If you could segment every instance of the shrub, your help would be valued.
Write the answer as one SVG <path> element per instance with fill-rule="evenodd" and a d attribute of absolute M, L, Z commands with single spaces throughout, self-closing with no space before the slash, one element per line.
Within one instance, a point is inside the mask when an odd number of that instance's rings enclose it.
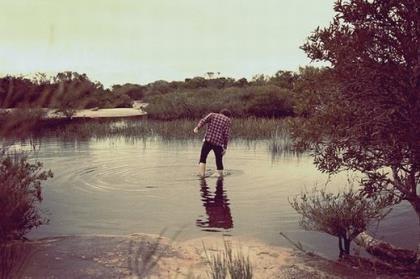
<path fill-rule="evenodd" d="M 146 101 L 150 103 L 146 110 L 150 118 L 157 119 L 167 120 L 183 118 L 196 118 L 203 117 L 206 113 L 218 111 L 224 108 L 228 108 L 232 112 L 233 116 L 240 117 L 254 116 L 261 117 L 284 117 L 293 115 L 293 100 L 292 92 L 272 85 L 264 86 L 251 86 L 244 88 L 233 87 L 224 89 L 208 88 L 197 89 L 193 91 L 179 91 L 171 93 L 151 96 L 146 97 Z"/>
<path fill-rule="evenodd" d="M 0 220 L 1 224 L 0 229 L 0 242 L 4 242 L 9 240 L 22 238 L 28 232 L 33 228 L 42 225 L 48 221 L 41 216 L 38 206 L 42 200 L 41 191 L 41 182 L 53 176 L 51 171 L 43 171 L 41 162 L 30 163 L 24 155 L 20 154 L 9 154 L 2 151 L 0 155 Z"/>
<path fill-rule="evenodd" d="M 321 231 L 339 238 L 339 245 L 340 257 L 349 254 L 351 241 L 359 234 L 367 229 L 368 224 L 375 220 L 382 220 L 390 211 L 385 209 L 390 203 L 385 199 L 372 200 L 364 198 L 359 192 L 354 190 L 352 184 L 348 189 L 336 194 L 329 193 L 324 189 L 319 190 L 315 188 L 310 191 L 306 191 L 296 196 L 289 201 L 291 205 L 302 217 L 300 224 L 304 229 L 309 230 Z"/>

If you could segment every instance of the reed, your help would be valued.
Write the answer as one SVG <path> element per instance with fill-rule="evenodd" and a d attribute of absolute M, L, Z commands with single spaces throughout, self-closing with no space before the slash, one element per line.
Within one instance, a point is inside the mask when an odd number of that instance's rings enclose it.
<path fill-rule="evenodd" d="M 231 243 L 225 240 L 223 250 L 215 253 L 210 254 L 203 243 L 203 247 L 209 268 L 208 274 L 210 278 L 215 279 L 223 279 L 227 278 L 236 279 L 252 279 L 254 275 L 253 271 L 253 267 L 251 262 L 249 256 L 245 256 L 241 249 L 236 249 L 234 250 Z"/>
<path fill-rule="evenodd" d="M 190 120 L 187 119 L 164 121 L 145 119 L 105 120 L 67 120 L 45 120 L 38 124 L 37 127 L 27 132 L 22 138 L 67 138 L 83 139 L 90 138 L 102 138 L 118 136 L 133 137 L 157 136 L 169 139 L 188 139 L 196 136 L 191 132 L 198 123 L 198 119 Z M 278 138 L 280 134 L 287 133 L 287 120 L 283 119 L 274 119 L 256 118 L 253 117 L 249 118 L 235 118 L 232 122 L 232 128 L 231 139 L 251 139 L 249 140 Z M 10 132 L 6 137 L 20 136 Z"/>
<path fill-rule="evenodd" d="M 199 135 L 195 135 L 192 131 L 197 124 L 198 119 L 182 119 L 166 121 L 155 120 L 144 118 L 136 118 L 132 119 L 122 119 L 118 120 L 104 119 L 77 120 L 59 119 L 43 120 L 34 128 L 22 135 L 22 133 L 16 134 L 8 133 L 7 137 L 18 138 L 23 140 L 28 139 L 39 141 L 46 139 L 54 139 L 62 141 L 67 141 L 114 138 L 123 138 L 129 140 L 136 140 L 150 138 L 156 138 L 165 141 L 173 141 L 173 140 L 189 142 L 195 142 L 203 137 L 205 128 L 201 130 Z M 247 118 L 234 118 L 232 122 L 231 142 L 241 142 L 245 141 L 251 143 L 258 141 L 264 141 L 267 145 L 267 149 L 271 154 L 273 159 L 285 155 L 296 154 L 293 148 L 293 143 L 289 135 L 288 126 L 288 119 L 260 118 L 251 117 Z"/>

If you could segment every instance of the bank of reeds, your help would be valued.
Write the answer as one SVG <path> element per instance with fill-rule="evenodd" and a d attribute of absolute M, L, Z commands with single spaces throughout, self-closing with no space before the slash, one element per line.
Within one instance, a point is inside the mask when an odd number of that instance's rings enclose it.
<path fill-rule="evenodd" d="M 169 140 L 195 141 L 202 138 L 205 130 L 203 127 L 198 136 L 192 132 L 200 119 L 183 119 L 166 121 L 154 120 L 145 118 L 119 119 L 121 120 L 109 119 L 52 119 L 39 121 L 35 127 L 22 133 L 14 134 L 11 130 L 3 137 L 10 137 L 14 139 L 22 139 L 41 140 L 45 139 L 68 140 L 88 140 L 92 139 L 121 138 L 132 140 L 142 139 L 154 137 L 163 140 Z M 231 136 L 231 142 L 240 141 L 254 142 L 256 140 L 266 141 L 268 150 L 272 154 L 273 158 L 293 152 L 293 145 L 288 130 L 288 119 L 262 118 L 248 117 L 250 118 L 233 118 Z"/>
<path fill-rule="evenodd" d="M 133 137 L 131 138 L 139 137 L 158 136 L 163 138 L 186 139 L 190 139 L 197 136 L 192 132 L 194 128 L 198 123 L 198 119 L 190 120 L 185 119 L 179 120 L 164 121 L 145 119 L 110 120 L 105 119 L 75 120 L 57 119 L 45 120 L 39 123 L 36 128 L 29 131 L 22 137 L 33 138 L 40 138 L 47 137 L 60 139 L 65 138 L 83 139 L 90 138 L 103 138 L 116 136 Z M 270 139 L 278 136 L 283 133 L 287 133 L 287 124 L 285 119 L 278 119 L 252 118 L 235 118 L 232 122 L 232 128 L 231 139 L 247 139 L 251 140 L 260 139 Z M 11 130 L 8 136 L 15 136 Z M 202 129 L 202 133 L 206 129 Z"/>

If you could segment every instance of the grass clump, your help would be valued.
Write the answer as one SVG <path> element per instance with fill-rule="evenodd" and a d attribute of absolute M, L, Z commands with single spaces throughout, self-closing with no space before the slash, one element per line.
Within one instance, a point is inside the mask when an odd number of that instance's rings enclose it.
<path fill-rule="evenodd" d="M 250 260 L 249 256 L 245 256 L 241 250 L 234 251 L 230 242 L 224 240 L 224 247 L 223 251 L 215 253 L 209 254 L 203 243 L 203 245 L 206 257 L 209 267 L 210 271 L 208 273 L 209 277 L 213 279 L 223 279 L 227 278 L 234 279 L 249 279 L 253 278 L 253 267 Z"/>
<path fill-rule="evenodd" d="M 9 242 L 5 243 L 0 243 L 0 279 L 23 278 L 23 273 L 25 269 L 25 266 L 28 262 L 33 254 L 32 248 L 24 243 L 20 242 Z"/>

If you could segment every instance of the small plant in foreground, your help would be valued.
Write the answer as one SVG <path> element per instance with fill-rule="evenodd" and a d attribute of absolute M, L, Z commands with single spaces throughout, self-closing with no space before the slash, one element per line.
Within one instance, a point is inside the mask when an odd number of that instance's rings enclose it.
<path fill-rule="evenodd" d="M 232 246 L 228 241 L 224 241 L 224 250 L 220 252 L 212 254 L 208 253 L 203 243 L 204 250 L 210 270 L 209 274 L 210 278 L 215 279 L 223 279 L 227 278 L 236 279 L 249 279 L 253 278 L 253 268 L 249 258 L 249 256 L 245 257 L 241 250 L 233 251 Z"/>
<path fill-rule="evenodd" d="M 30 163 L 24 155 L 20 154 L 9 154 L 0 150 L 0 244 L 15 239 L 20 239 L 33 228 L 42 225 L 48 221 L 40 215 L 38 204 L 42 201 L 41 190 L 41 182 L 53 176 L 51 171 L 43 171 L 41 162 Z"/>
<path fill-rule="evenodd" d="M 0 279 L 18 278 L 22 278 L 25 266 L 30 259 L 34 251 L 31 251 L 31 247 L 21 242 L 10 242 L 4 243 L 0 243 Z"/>
<path fill-rule="evenodd" d="M 342 191 L 336 194 L 326 192 L 326 189 L 319 189 L 315 188 L 310 191 L 305 191 L 289 200 L 291 205 L 302 217 L 300 224 L 304 229 L 308 230 L 321 231 L 339 238 L 339 245 L 340 257 L 349 254 L 351 241 L 362 232 L 365 231 L 369 223 L 376 220 L 378 221 L 384 218 L 390 212 L 385 208 L 389 205 L 389 201 L 385 199 L 372 200 L 364 197 L 350 185 L 348 189 Z"/>

